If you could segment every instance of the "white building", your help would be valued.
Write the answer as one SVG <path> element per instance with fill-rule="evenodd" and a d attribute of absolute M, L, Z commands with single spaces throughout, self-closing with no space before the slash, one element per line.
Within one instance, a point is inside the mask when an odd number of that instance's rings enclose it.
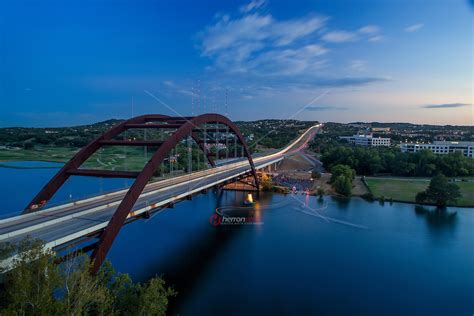
<path fill-rule="evenodd" d="M 400 146 L 402 152 L 417 152 L 421 150 L 429 150 L 436 154 L 445 154 L 457 152 L 461 152 L 464 156 L 469 157 L 474 157 L 474 142 L 440 141 L 436 141 L 431 144 L 406 143 L 402 143 Z"/>
<path fill-rule="evenodd" d="M 373 137 L 372 133 L 367 135 L 359 135 L 345 136 L 341 136 L 340 139 L 343 139 L 348 141 L 349 143 L 360 146 L 376 147 L 381 146 L 390 146 L 391 142 L 391 138 Z"/>

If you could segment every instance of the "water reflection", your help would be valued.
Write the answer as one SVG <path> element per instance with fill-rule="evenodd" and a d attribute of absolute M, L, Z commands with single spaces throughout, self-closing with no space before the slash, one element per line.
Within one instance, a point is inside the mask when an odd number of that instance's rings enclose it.
<path fill-rule="evenodd" d="M 331 200 L 336 204 L 339 210 L 347 210 L 350 204 L 351 199 L 350 198 L 342 197 L 331 196 Z"/>
<path fill-rule="evenodd" d="M 451 212 L 447 208 L 431 207 L 427 207 L 419 205 L 416 205 L 414 209 L 417 216 L 424 217 L 430 229 L 437 232 L 442 231 L 453 231 L 457 224 L 457 212 Z"/>
<path fill-rule="evenodd" d="M 213 227 L 210 223 L 186 242 L 184 246 L 177 247 L 172 253 L 165 258 L 161 257 L 155 262 L 143 262 L 142 267 L 143 271 L 149 271 L 154 274 L 157 271 L 167 271 L 164 277 L 167 283 L 171 285 L 178 290 L 178 297 L 170 300 L 170 315 L 178 314 L 179 310 L 179 305 L 193 295 L 193 290 L 205 280 L 210 278 L 213 272 L 211 263 L 216 261 L 220 256 L 231 248 L 232 242 L 247 229 L 254 229 L 244 225 L 226 225 Z M 242 203 L 244 197 L 239 192 L 236 194 L 226 194 L 221 191 L 212 191 L 215 198 L 214 209 L 224 208 L 228 207 L 229 209 L 233 207 L 237 210 Z M 154 275 L 152 274 L 142 277 L 146 280 Z M 259 209 L 253 210 L 260 216 Z"/>
<path fill-rule="evenodd" d="M 227 315 L 232 312 L 239 315 L 272 314 L 378 315 L 382 314 L 471 315 L 473 310 L 474 280 L 472 270 L 474 265 L 473 242 L 474 214 L 471 209 L 452 208 L 440 210 L 403 203 L 381 206 L 376 202 L 368 202 L 361 199 L 323 198 L 295 195 L 261 194 L 255 206 L 255 216 L 263 221 L 265 225 L 231 225 L 216 227 L 210 226 L 209 219 L 217 207 L 223 205 L 242 205 L 245 193 L 226 191 L 220 198 L 211 192 L 177 204 L 175 208 L 161 212 L 148 221 L 139 221 L 123 227 L 108 256 L 118 271 L 130 273 L 135 280 L 144 281 L 155 274 L 162 275 L 179 293 L 173 304 L 170 315 Z M 30 201 L 32 192 L 37 192 L 56 173 L 55 169 L 28 170 L 0 168 L 0 199 L 4 210 L 20 209 Z M 99 188 L 92 182 L 71 182 L 71 189 L 75 194 Z M 362 225 L 371 229 L 361 232 Z"/>

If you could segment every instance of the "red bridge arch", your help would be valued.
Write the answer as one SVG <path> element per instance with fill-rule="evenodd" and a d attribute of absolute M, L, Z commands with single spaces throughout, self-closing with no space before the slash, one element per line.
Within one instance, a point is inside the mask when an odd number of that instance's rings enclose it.
<path fill-rule="evenodd" d="M 99 241 L 94 249 L 91 257 L 94 261 L 92 272 L 96 273 L 103 262 L 115 238 L 126 221 L 127 217 L 146 185 L 151 179 L 156 170 L 177 144 L 190 135 L 205 153 L 211 166 L 216 166 L 203 144 L 205 140 L 199 139 L 200 126 L 204 124 L 222 124 L 227 127 L 226 131 L 233 133 L 243 147 L 245 155 L 248 159 L 256 186 L 258 189 L 258 178 L 250 152 L 240 131 L 234 123 L 224 116 L 217 114 L 205 114 L 195 117 L 172 117 L 164 115 L 145 115 L 132 118 L 121 123 L 112 128 L 81 149 L 76 155 L 63 166 L 60 170 L 43 188 L 30 203 L 24 213 L 34 212 L 40 208 L 34 207 L 46 204 L 66 181 L 71 175 L 101 177 L 130 178 L 135 179 L 117 208 L 104 231 L 101 233 Z M 98 150 L 104 146 L 115 146 L 157 146 L 156 150 L 140 172 L 136 172 L 87 169 L 80 169 L 81 165 Z M 142 141 L 130 140 L 114 140 L 113 138 L 127 130 L 142 128 L 168 129 L 173 128 L 177 129 L 165 141 L 147 140 Z M 158 123 L 148 124 L 152 122 L 160 122 Z M 209 132 L 214 131 L 210 128 Z"/>

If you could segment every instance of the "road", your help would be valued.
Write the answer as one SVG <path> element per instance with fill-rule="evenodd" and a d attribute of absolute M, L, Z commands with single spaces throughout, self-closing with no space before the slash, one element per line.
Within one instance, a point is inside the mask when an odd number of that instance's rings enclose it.
<path fill-rule="evenodd" d="M 108 194 L 44 209 L 40 211 L 0 220 L 0 242 L 16 242 L 28 236 L 44 240 L 46 248 L 53 248 L 101 230 L 107 226 L 108 222 L 128 190 L 120 190 Z M 250 168 L 247 160 L 232 162 L 214 168 L 148 184 L 138 199 L 128 217 L 130 219 L 149 211 L 163 207 L 218 184 L 249 172 Z M 260 169 L 280 161 L 286 156 L 293 154 L 305 148 L 307 143 L 319 130 L 318 125 L 309 129 L 285 148 L 277 152 L 264 156 L 254 158 L 255 169 Z"/>

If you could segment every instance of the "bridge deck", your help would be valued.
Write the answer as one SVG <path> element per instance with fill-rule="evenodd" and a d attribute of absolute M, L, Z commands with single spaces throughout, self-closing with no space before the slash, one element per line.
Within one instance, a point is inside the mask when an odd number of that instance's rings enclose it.
<path fill-rule="evenodd" d="M 99 231 L 105 227 L 128 190 L 121 190 L 101 196 L 49 208 L 33 213 L 18 216 L 6 219 L 0 221 L 0 242 L 15 242 L 29 236 L 43 240 L 48 248 L 52 248 Z M 214 168 L 148 184 L 130 212 L 129 218 L 151 210 L 162 207 L 213 186 L 249 172 L 250 167 L 247 161 L 236 161 Z M 314 127 L 306 132 L 282 151 L 254 159 L 255 167 L 259 169 L 279 161 L 289 154 L 302 148 L 318 129 Z"/>

